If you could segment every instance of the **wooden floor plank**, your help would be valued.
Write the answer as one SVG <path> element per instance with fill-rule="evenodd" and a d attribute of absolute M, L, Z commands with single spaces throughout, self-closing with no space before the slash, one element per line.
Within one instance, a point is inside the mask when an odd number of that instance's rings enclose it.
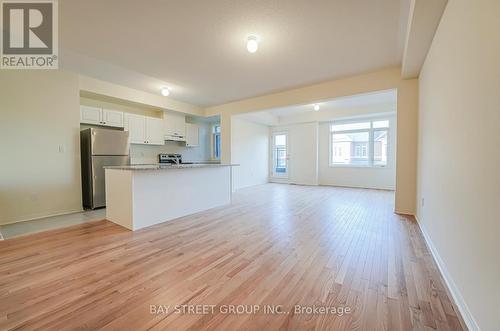
<path fill-rule="evenodd" d="M 394 214 L 394 193 L 389 191 L 269 184 L 241 190 L 235 194 L 233 204 L 178 219 L 132 233 L 106 220 L 0 241 L 0 330 L 69 330 L 73 329 L 102 330 L 345 330 L 464 330 L 463 323 L 413 218 Z M 295 305 L 308 309 L 314 307 L 351 309 L 350 313 L 338 314 L 309 313 L 295 310 Z M 174 305 L 211 305 L 214 313 L 184 312 L 174 311 Z M 258 305 L 260 311 L 248 313 L 234 313 L 227 310 L 238 305 Z M 171 307 L 169 313 L 151 314 L 151 305 L 163 305 Z M 279 309 L 280 313 L 263 313 L 263 306 Z"/>

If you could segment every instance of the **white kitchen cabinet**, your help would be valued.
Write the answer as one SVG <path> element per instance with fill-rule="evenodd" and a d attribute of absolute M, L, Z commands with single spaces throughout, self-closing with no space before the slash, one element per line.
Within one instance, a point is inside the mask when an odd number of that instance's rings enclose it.
<path fill-rule="evenodd" d="M 185 141 L 186 129 L 185 116 L 180 114 L 170 113 L 165 112 L 163 120 L 164 126 L 164 130 L 165 140 Z"/>
<path fill-rule="evenodd" d="M 124 114 L 123 112 L 96 107 L 86 106 L 80 106 L 80 123 L 96 125 L 115 127 L 124 127 Z"/>
<path fill-rule="evenodd" d="M 125 130 L 129 132 L 129 140 L 131 144 L 146 144 L 146 120 L 145 116 L 131 114 L 127 114 L 126 119 Z"/>
<path fill-rule="evenodd" d="M 190 123 L 186 123 L 186 147 L 198 147 L 199 145 L 199 126 L 195 124 Z"/>
<path fill-rule="evenodd" d="M 146 140 L 149 144 L 160 145 L 164 145 L 165 143 L 164 135 L 163 130 L 163 123 L 162 119 L 154 118 L 150 117 L 146 117 Z"/>
<path fill-rule="evenodd" d="M 103 109 L 102 112 L 103 125 L 114 127 L 119 127 L 123 128 L 124 126 L 124 113 L 119 111 L 111 110 L 107 109 Z"/>
<path fill-rule="evenodd" d="M 160 145 L 164 145 L 163 128 L 163 122 L 161 119 L 139 115 L 131 114 L 127 114 L 125 124 L 125 130 L 130 132 L 129 133 L 130 144 L 139 144 Z"/>
<path fill-rule="evenodd" d="M 80 123 L 88 124 L 101 125 L 102 125 L 102 120 L 101 118 L 102 114 L 102 110 L 101 108 L 86 106 L 80 106 Z"/>

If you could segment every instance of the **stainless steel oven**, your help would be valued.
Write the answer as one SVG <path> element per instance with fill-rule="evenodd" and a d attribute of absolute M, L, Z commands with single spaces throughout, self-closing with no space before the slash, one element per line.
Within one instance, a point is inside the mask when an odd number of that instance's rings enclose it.
<path fill-rule="evenodd" d="M 181 164 L 182 162 L 182 155 L 180 154 L 159 154 L 159 163 L 164 164 Z"/>

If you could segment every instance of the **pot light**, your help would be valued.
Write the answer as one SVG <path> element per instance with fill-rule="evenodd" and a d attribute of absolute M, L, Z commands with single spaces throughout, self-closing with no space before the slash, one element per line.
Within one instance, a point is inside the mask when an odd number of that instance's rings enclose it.
<path fill-rule="evenodd" d="M 169 96 L 170 94 L 170 89 L 167 87 L 162 87 L 160 90 L 161 94 L 164 96 Z"/>
<path fill-rule="evenodd" d="M 253 36 L 249 36 L 247 40 L 247 48 L 248 52 L 253 53 L 255 53 L 258 49 L 258 40 L 256 36 L 252 35 Z"/>
<path fill-rule="evenodd" d="M 314 111 L 319 111 L 320 110 L 320 106 L 317 104 L 316 103 L 313 107 Z"/>

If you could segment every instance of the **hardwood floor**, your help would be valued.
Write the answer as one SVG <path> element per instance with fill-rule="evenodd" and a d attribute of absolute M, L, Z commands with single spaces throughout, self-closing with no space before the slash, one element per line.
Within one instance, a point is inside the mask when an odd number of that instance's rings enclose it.
<path fill-rule="evenodd" d="M 107 221 L 92 222 L 0 242 L 0 329 L 40 329 L 63 330 L 69 329 L 140 330 L 236 330 L 240 329 L 263 330 L 463 330 L 462 322 L 414 220 L 393 214 L 394 193 L 385 191 L 324 187 L 311 187 L 270 184 L 243 190 L 235 194 L 233 204 L 151 227 L 133 233 Z M 338 310 L 333 314 L 308 314 L 295 311 L 295 304 L 310 309 L 314 305 Z M 200 311 L 179 313 L 176 305 L 189 305 L 190 309 L 208 309 L 207 315 Z M 250 311 L 242 314 L 229 313 L 230 307 Z M 265 307 L 281 310 L 279 315 L 264 311 Z M 250 305 L 259 305 L 259 311 L 253 313 Z M 158 311 L 165 306 L 169 306 L 168 314 Z M 340 313 L 342 308 L 352 311 Z"/>

